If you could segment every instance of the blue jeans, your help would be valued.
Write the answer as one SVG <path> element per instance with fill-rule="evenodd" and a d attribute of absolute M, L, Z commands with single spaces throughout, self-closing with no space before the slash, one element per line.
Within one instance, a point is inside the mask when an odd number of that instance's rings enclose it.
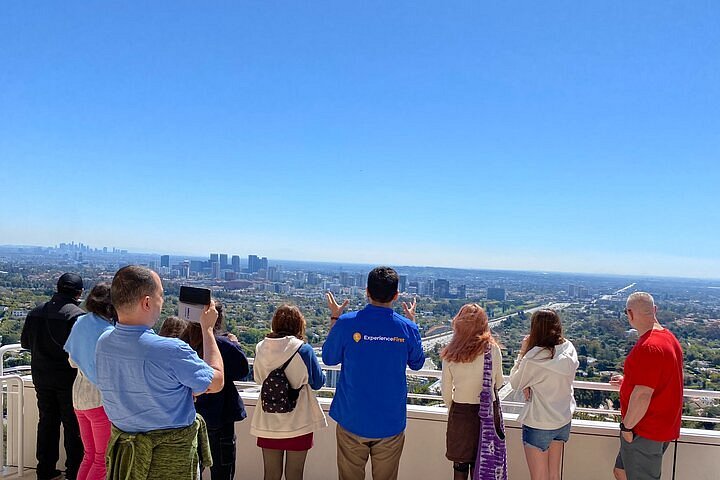
<path fill-rule="evenodd" d="M 552 442 L 555 441 L 567 442 L 569 438 L 571 427 L 571 422 L 557 429 L 551 430 L 536 429 L 525 425 L 522 426 L 522 436 L 523 444 L 536 448 L 544 452 L 548 450 Z"/>

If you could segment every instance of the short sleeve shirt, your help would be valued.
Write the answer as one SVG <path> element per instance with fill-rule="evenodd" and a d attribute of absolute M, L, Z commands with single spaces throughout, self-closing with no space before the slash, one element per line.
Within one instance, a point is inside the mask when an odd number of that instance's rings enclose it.
<path fill-rule="evenodd" d="M 96 355 L 98 387 L 103 396 L 104 407 L 109 418 L 116 427 L 126 432 L 132 433 L 171 428 L 181 428 L 189 425 L 195 420 L 195 410 L 192 394 L 202 393 L 209 387 L 214 375 L 213 369 L 206 364 L 189 345 L 179 339 L 160 337 L 149 327 L 117 324 L 115 330 L 103 334 L 98 341 Z"/>
<path fill-rule="evenodd" d="M 653 394 L 647 412 L 634 428 L 635 432 L 642 437 L 659 442 L 673 441 L 679 437 L 683 400 L 683 353 L 677 338 L 667 329 L 653 329 L 640 337 L 626 359 L 624 366 L 624 378 L 620 391 L 621 412 L 623 416 L 626 414 L 630 397 L 636 385 L 642 385 L 653 389 Z"/>
<path fill-rule="evenodd" d="M 406 425 L 407 384 L 406 367 L 416 370 L 422 369 L 425 359 L 418 327 L 414 322 L 396 313 L 390 308 L 367 305 L 363 310 L 342 315 L 330 332 L 323 346 L 322 355 L 323 361 L 329 365 L 343 364 L 329 414 L 345 429 L 354 434 L 368 438 L 383 438 L 393 436 L 403 431 Z"/>

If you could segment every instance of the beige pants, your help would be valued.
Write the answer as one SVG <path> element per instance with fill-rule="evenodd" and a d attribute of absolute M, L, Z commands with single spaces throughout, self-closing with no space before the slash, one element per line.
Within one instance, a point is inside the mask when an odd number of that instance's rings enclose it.
<path fill-rule="evenodd" d="M 404 431 L 392 437 L 380 438 L 367 438 L 359 436 L 347 431 L 338 424 L 336 428 L 337 450 L 337 459 L 339 480 L 361 480 L 365 478 L 365 467 L 369 456 L 371 457 L 372 467 L 372 475 L 374 480 L 396 480 L 398 476 L 399 464 L 404 444 Z"/>

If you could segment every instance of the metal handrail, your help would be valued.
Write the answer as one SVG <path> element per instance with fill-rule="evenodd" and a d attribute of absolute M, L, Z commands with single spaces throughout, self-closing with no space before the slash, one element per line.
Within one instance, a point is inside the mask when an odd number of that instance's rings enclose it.
<path fill-rule="evenodd" d="M 4 362 L 6 354 L 12 352 L 19 352 L 24 350 L 21 344 L 7 344 L 9 345 L 4 345 L 0 347 L 0 377 L 4 376 Z"/>
<path fill-rule="evenodd" d="M 574 389 L 583 390 L 614 392 L 619 392 L 619 386 L 604 382 L 595 382 L 574 380 L 573 385 Z M 720 399 L 720 391 L 690 389 L 684 388 L 683 397 L 691 399 Z M 434 378 L 440 380 L 442 376 L 442 370 L 426 369 L 414 370 L 406 368 L 406 376 Z M 613 409 L 600 409 L 584 407 L 578 407 L 575 412 L 600 415 L 620 415 L 620 411 Z M 682 421 L 689 421 L 715 423 L 720 423 L 720 418 L 712 417 L 682 416 Z M 407 398 L 443 401 L 442 396 L 434 394 L 419 394 L 409 393 Z M 322 369 L 328 371 L 341 371 L 341 365 L 330 366 L 319 362 Z M 258 385 L 251 381 L 249 382 L 235 382 L 242 388 L 258 388 Z M 525 404 L 503 400 L 501 403 L 505 406 L 516 407 L 521 407 Z M 318 391 L 334 393 L 336 389 L 329 387 L 323 387 Z M 503 375 L 504 383 L 509 383 L 510 375 Z M 255 358 L 248 358 L 249 365 L 253 365 Z"/>
<path fill-rule="evenodd" d="M 619 387 L 607 382 L 595 382 L 574 380 L 572 386 L 576 389 L 598 391 L 619 392 Z M 692 389 L 685 388 L 683 395 L 687 398 L 697 398 L 720 399 L 720 391 Z M 406 368 L 406 376 L 426 377 L 440 379 L 442 378 L 442 371 L 434 369 L 426 369 L 414 370 Z M 341 365 L 336 365 L 330 366 L 320 362 L 321 369 L 329 371 L 341 371 Z M 505 383 L 509 383 L 510 375 L 503 375 Z M 254 358 L 250 357 L 248 361 L 251 366 L 254 362 Z"/>
<path fill-rule="evenodd" d="M 16 426 L 17 437 L 16 440 L 16 452 L 18 460 L 17 464 L 17 477 L 22 478 L 24 471 L 24 383 L 22 377 L 18 375 L 2 375 L 0 378 L 0 412 L 4 410 L 4 396 L 17 393 L 17 408 L 18 416 Z M 0 435 L 0 453 L 2 460 L 3 467 L 8 466 L 9 460 L 2 435 Z M 13 386 L 17 388 L 17 392 L 12 391 Z M 8 418 L 8 431 L 10 426 L 10 418 Z"/>
<path fill-rule="evenodd" d="M 24 384 L 21 376 L 17 375 L 5 375 L 4 363 L 6 354 L 14 352 L 21 352 L 23 349 L 21 344 L 8 344 L 0 347 L 0 412 L 4 412 L 5 402 L 5 395 L 10 395 L 12 385 L 17 387 L 18 402 L 17 406 L 18 410 L 17 437 L 18 471 L 17 476 L 22 477 L 24 469 L 24 452 L 23 448 L 24 438 Z M 8 466 L 9 461 L 5 443 L 4 436 L 0 434 L 0 463 L 2 463 L 3 467 Z M 11 419 L 8 417 L 8 427 Z"/>

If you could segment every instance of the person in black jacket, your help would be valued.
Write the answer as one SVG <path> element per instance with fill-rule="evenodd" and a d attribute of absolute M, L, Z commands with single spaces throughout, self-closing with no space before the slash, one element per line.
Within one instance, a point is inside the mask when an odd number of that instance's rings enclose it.
<path fill-rule="evenodd" d="M 75 480 L 84 452 L 72 400 L 72 388 L 77 372 L 68 362 L 68 356 L 63 347 L 77 318 L 86 312 L 79 308 L 79 299 L 83 290 L 83 280 L 79 275 L 72 273 L 64 273 L 59 279 L 57 285 L 57 293 L 46 303 L 33 309 L 27 316 L 21 335 L 22 347 L 31 351 L 31 371 L 36 392 L 39 416 L 36 453 L 37 461 L 37 480 L 62 479 L 62 474 L 56 467 L 59 456 L 60 423 L 63 423 L 66 466 L 65 478 Z"/>
<path fill-rule="evenodd" d="M 203 394 L 198 397 L 195 404 L 196 410 L 204 419 L 207 425 L 212 459 L 211 480 L 232 480 L 235 474 L 236 448 L 235 423 L 247 417 L 243 402 L 233 382 L 243 380 L 249 373 L 249 364 L 235 335 L 223 331 L 224 314 L 222 304 L 216 302 L 218 316 L 215 326 L 215 338 L 225 366 L 225 384 L 221 392 Z M 201 355 L 203 346 L 200 324 L 189 322 L 180 339 L 186 342 Z"/>

